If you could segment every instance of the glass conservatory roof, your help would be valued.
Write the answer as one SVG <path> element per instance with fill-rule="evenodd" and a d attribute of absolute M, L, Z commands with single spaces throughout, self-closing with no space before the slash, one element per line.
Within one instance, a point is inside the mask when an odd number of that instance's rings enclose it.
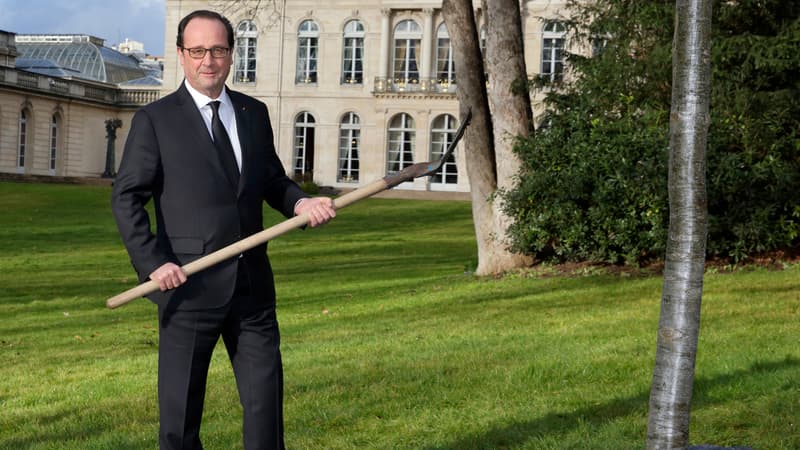
<path fill-rule="evenodd" d="M 159 78 L 149 75 L 144 77 L 127 81 L 119 84 L 119 86 L 150 86 L 148 87 L 157 86 L 162 86 L 162 82 Z"/>
<path fill-rule="evenodd" d="M 18 57 L 16 63 L 16 68 L 58 77 L 59 68 L 64 75 L 108 83 L 117 84 L 144 77 L 148 74 L 140 67 L 136 59 L 104 46 L 102 40 L 91 36 L 79 35 L 18 35 L 16 42 Z"/>

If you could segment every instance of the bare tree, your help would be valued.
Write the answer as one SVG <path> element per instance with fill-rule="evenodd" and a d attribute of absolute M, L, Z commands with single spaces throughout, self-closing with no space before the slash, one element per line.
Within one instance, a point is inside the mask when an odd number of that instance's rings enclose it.
<path fill-rule="evenodd" d="M 648 427 L 646 449 L 682 449 L 688 447 L 691 400 L 699 330 L 708 221 L 706 189 L 706 151 L 709 122 L 712 0 L 677 0 L 673 52 L 672 110 L 670 120 L 670 152 L 668 181 L 670 217 L 655 365 L 650 395 Z"/>
<path fill-rule="evenodd" d="M 515 138 L 519 136 L 528 136 L 532 127 L 532 114 L 529 94 L 523 87 L 527 85 L 527 74 L 524 58 L 519 0 L 493 0 L 487 3 L 487 32 L 486 54 L 490 88 L 487 92 L 487 82 L 479 42 L 479 37 L 471 0 L 443 0 L 442 11 L 453 48 L 458 84 L 458 97 L 463 117 L 467 109 L 472 111 L 473 119 L 465 135 L 465 156 L 472 197 L 472 208 L 478 246 L 478 266 L 475 272 L 480 275 L 496 274 L 510 269 L 530 265 L 530 257 L 508 251 L 506 233 L 511 220 L 502 210 L 500 190 L 512 187 L 514 176 L 519 172 L 520 162 L 512 150 Z"/>
<path fill-rule="evenodd" d="M 282 4 L 282 0 L 209 0 L 209 7 L 221 14 L 229 17 L 246 18 L 253 20 L 259 18 L 260 24 L 266 28 L 270 28 L 277 25 L 283 18 Z"/>

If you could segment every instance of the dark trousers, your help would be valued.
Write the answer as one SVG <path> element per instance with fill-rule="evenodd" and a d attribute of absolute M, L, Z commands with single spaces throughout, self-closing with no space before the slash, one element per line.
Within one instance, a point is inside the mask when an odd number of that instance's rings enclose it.
<path fill-rule="evenodd" d="M 160 418 L 159 446 L 161 450 L 201 450 L 200 430 L 208 371 L 212 353 L 221 335 L 232 365 L 243 410 L 243 437 L 245 450 L 284 450 L 282 405 L 283 391 L 283 377 L 279 344 L 280 340 L 274 302 L 262 306 L 249 296 L 247 287 L 237 284 L 236 294 L 226 306 L 218 309 L 198 311 L 175 311 L 159 307 L 159 348 L 158 387 Z"/>

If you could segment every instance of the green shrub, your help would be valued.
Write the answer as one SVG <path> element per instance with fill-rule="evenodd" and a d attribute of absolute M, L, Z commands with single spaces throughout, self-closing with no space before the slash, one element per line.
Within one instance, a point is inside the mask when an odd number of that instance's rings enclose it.
<path fill-rule="evenodd" d="M 320 187 L 315 182 L 311 181 L 303 181 L 300 185 L 301 189 L 306 193 L 310 195 L 315 195 L 319 194 L 320 190 Z"/>
<path fill-rule="evenodd" d="M 535 135 L 518 143 L 516 149 L 524 165 L 513 190 L 503 193 L 507 212 L 517 221 L 509 231 L 513 248 L 544 259 L 597 261 L 636 264 L 664 256 L 669 219 L 667 183 L 668 173 L 673 2 L 633 3 L 623 0 L 611 0 L 595 4 L 571 6 L 575 12 L 574 39 L 594 40 L 596 36 L 608 37 L 602 51 L 590 59 L 571 54 L 569 60 L 575 80 L 548 93 L 548 111 Z M 755 253 L 798 245 L 800 213 L 800 101 L 800 2 L 747 1 L 715 4 L 711 122 L 707 152 L 707 182 L 709 225 L 708 255 L 743 259 Z"/>

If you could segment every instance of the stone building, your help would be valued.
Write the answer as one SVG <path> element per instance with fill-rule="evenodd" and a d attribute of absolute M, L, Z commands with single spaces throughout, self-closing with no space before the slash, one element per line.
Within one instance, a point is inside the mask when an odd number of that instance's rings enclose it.
<path fill-rule="evenodd" d="M 356 188 L 415 162 L 436 159 L 451 141 L 458 124 L 457 79 L 439 1 L 405 0 L 291 0 L 249 1 L 211 0 L 166 0 L 166 35 L 163 59 L 131 61 L 137 57 L 136 46 L 121 46 L 127 55 L 106 47 L 101 39 L 77 35 L 22 36 L 0 31 L 0 173 L 93 177 L 114 174 L 133 113 L 141 106 L 177 88 L 183 77 L 174 44 L 178 20 L 195 9 L 216 9 L 231 19 L 235 32 L 234 64 L 228 83 L 233 88 L 263 100 L 269 107 L 279 154 L 288 172 L 297 179 L 337 188 Z M 538 0 L 521 2 L 526 63 L 530 76 L 559 77 L 564 69 L 564 50 L 569 46 L 564 25 L 566 0 Z M 409 182 L 396 188 L 424 191 L 470 191 L 461 149 L 438 175 Z M 478 0 L 474 2 L 478 24 L 486 22 Z M 163 67 L 163 79 L 151 73 L 154 66 Z M 109 133 L 115 135 L 113 153 L 109 156 Z M 534 97 L 535 110 L 541 106 Z"/>
<path fill-rule="evenodd" d="M 158 98 L 161 86 L 160 75 L 141 67 L 137 60 L 106 47 L 102 39 L 84 35 L 18 35 L 0 30 L 0 173 L 49 176 L 96 177 L 112 175 L 133 114 L 141 106 Z M 114 153 L 108 154 L 109 136 L 114 136 Z"/>
<path fill-rule="evenodd" d="M 337 188 L 356 188 L 412 163 L 436 159 L 446 148 L 458 126 L 457 77 L 453 65 L 448 33 L 440 10 L 441 1 L 400 0 L 334 0 L 326 2 L 307 0 L 244 2 L 209 0 L 167 0 L 163 93 L 173 91 L 184 78 L 174 45 L 178 20 L 195 9 L 211 9 L 223 13 L 234 25 L 236 41 L 229 87 L 263 100 L 269 107 L 277 148 L 285 167 L 295 178 Z M 522 1 L 525 56 L 530 76 L 561 76 L 567 35 L 563 21 L 566 1 Z M 459 151 L 437 176 L 421 178 L 395 189 L 469 192 L 465 166 Z M 484 24 L 484 14 L 478 1 L 474 2 L 478 23 Z M 259 2 L 259 10 L 247 9 Z"/>

